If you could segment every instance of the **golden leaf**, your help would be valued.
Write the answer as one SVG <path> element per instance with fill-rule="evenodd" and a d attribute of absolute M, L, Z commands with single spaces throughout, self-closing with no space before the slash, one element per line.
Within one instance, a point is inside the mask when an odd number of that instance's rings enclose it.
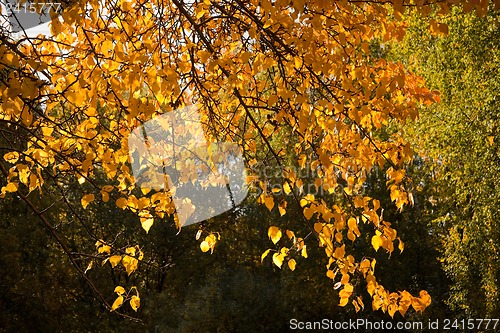
<path fill-rule="evenodd" d="M 6 186 L 2 188 L 2 192 L 16 192 L 18 189 L 18 184 L 16 183 L 11 182 L 6 185 Z"/>
<path fill-rule="evenodd" d="M 275 245 L 281 238 L 282 236 L 282 233 L 280 229 L 274 226 L 271 226 L 268 230 L 268 235 L 269 237 Z"/>
<path fill-rule="evenodd" d="M 122 264 L 125 268 L 127 272 L 128 276 L 129 275 L 135 271 L 138 267 L 138 261 L 136 258 L 129 256 L 131 255 L 125 255 L 122 260 Z"/>
<path fill-rule="evenodd" d="M 340 306 L 344 307 L 346 304 L 347 306 L 347 304 L 349 300 L 348 298 L 341 298 L 339 304 Z"/>
<path fill-rule="evenodd" d="M 123 209 L 126 207 L 128 202 L 126 198 L 120 197 L 122 198 L 117 199 L 116 202 L 117 207 Z"/>
<path fill-rule="evenodd" d="M 3 159 L 9 163 L 13 164 L 17 162 L 19 158 L 19 153 L 17 152 L 9 152 L 5 154 L 4 153 Z"/>
<path fill-rule="evenodd" d="M 373 247 L 376 251 L 383 245 L 383 238 L 379 235 L 374 235 L 372 238 L 371 243 Z"/>
<path fill-rule="evenodd" d="M 316 206 L 312 205 L 309 207 L 304 208 L 303 213 L 304 211 L 304 217 L 305 215 L 306 219 L 310 220 L 313 215 L 316 211 Z"/>
<path fill-rule="evenodd" d="M 114 290 L 114 292 L 118 294 L 119 295 L 123 295 L 125 293 L 125 289 L 121 286 L 117 286 Z"/>
<path fill-rule="evenodd" d="M 120 261 L 121 261 L 122 257 L 118 255 L 114 255 L 114 256 L 109 257 L 109 261 L 113 269 Z"/>
<path fill-rule="evenodd" d="M 98 248 L 98 253 L 106 253 L 110 254 L 111 248 L 109 245 L 103 245 Z"/>
<path fill-rule="evenodd" d="M 150 229 L 154 222 L 154 218 L 144 218 L 146 219 L 141 218 L 141 225 L 144 230 L 148 233 Z"/>
<path fill-rule="evenodd" d="M 301 255 L 305 258 L 309 257 L 308 256 L 306 248 L 306 246 L 305 244 L 302 248 L 301 253 Z"/>
<path fill-rule="evenodd" d="M 282 267 L 283 259 L 284 261 L 284 256 L 283 254 L 275 253 L 273 256 L 273 263 L 280 268 Z"/>
<path fill-rule="evenodd" d="M 269 196 L 265 196 L 264 201 L 265 205 L 268 209 L 270 212 L 274 206 L 274 198 L 272 196 L 268 195 Z"/>
<path fill-rule="evenodd" d="M 290 259 L 288 262 L 288 265 L 291 270 L 294 271 L 296 266 L 296 261 L 294 259 Z"/>
<path fill-rule="evenodd" d="M 210 250 L 210 246 L 208 242 L 207 241 L 203 241 L 200 243 L 200 247 L 202 251 L 202 252 L 206 252 Z"/>
<path fill-rule="evenodd" d="M 122 305 L 124 299 L 123 296 L 119 296 L 114 302 L 112 306 L 110 311 L 114 311 L 115 310 Z"/>
<path fill-rule="evenodd" d="M 94 201 L 95 197 L 94 194 L 87 194 L 83 196 L 81 200 L 81 203 L 84 209 L 86 209 L 89 204 Z"/>
<path fill-rule="evenodd" d="M 263 262 L 263 261 L 268 254 L 269 254 L 270 250 L 271 249 L 266 250 L 261 256 L 261 262 Z"/>
<path fill-rule="evenodd" d="M 398 238 L 399 241 L 398 248 L 400 251 L 402 253 L 404 249 L 404 243 L 400 240 L 402 239 Z"/>
<path fill-rule="evenodd" d="M 140 298 L 138 296 L 134 295 L 133 295 L 130 300 L 130 304 L 131 308 L 135 311 L 140 307 Z"/>

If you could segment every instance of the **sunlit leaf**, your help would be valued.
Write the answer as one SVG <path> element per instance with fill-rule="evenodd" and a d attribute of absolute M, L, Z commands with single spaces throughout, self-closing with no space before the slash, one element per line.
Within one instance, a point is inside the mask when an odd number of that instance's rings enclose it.
<path fill-rule="evenodd" d="M 124 298 L 122 297 L 124 296 L 118 296 L 112 305 L 111 310 L 109 311 L 113 311 L 120 307 L 123 303 Z"/>
<path fill-rule="evenodd" d="M 282 236 L 282 233 L 280 229 L 274 226 L 271 226 L 268 230 L 268 235 L 269 237 L 275 245 L 281 238 Z"/>
<path fill-rule="evenodd" d="M 279 253 L 275 253 L 272 258 L 273 259 L 273 263 L 280 268 L 282 267 L 282 264 L 284 260 L 284 255 Z"/>
<path fill-rule="evenodd" d="M 95 197 L 94 194 L 87 194 L 83 196 L 81 200 L 81 203 L 84 209 L 86 209 L 89 204 L 94 201 Z"/>
<path fill-rule="evenodd" d="M 372 238 L 371 243 L 373 247 L 376 251 L 383 245 L 383 238 L 379 235 L 374 235 Z"/>
<path fill-rule="evenodd" d="M 263 262 L 263 261 L 267 255 L 268 255 L 271 250 L 269 249 L 265 251 L 261 256 L 261 262 Z"/>
<path fill-rule="evenodd" d="M 133 295 L 130 300 L 130 304 L 131 308 L 135 311 L 140 307 L 140 298 L 138 296 L 134 295 Z"/>
<path fill-rule="evenodd" d="M 113 268 L 118 264 L 119 264 L 122 258 L 122 257 L 118 255 L 114 255 L 114 256 L 109 257 L 109 261 L 111 265 Z"/>
<path fill-rule="evenodd" d="M 141 218 L 141 225 L 144 230 L 148 233 L 150 229 L 154 222 L 154 218 L 150 218 L 144 219 Z"/>
<path fill-rule="evenodd" d="M 290 259 L 288 262 L 288 266 L 290 269 L 290 270 L 294 271 L 296 266 L 296 261 L 294 259 Z"/>
<path fill-rule="evenodd" d="M 123 295 L 125 293 L 125 289 L 121 286 L 116 286 L 114 292 L 117 293 L 119 295 Z"/>

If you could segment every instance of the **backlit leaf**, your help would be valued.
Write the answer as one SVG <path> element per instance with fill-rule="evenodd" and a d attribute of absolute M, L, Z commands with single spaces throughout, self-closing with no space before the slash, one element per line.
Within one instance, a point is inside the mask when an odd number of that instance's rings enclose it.
<path fill-rule="evenodd" d="M 290 270 L 294 271 L 296 266 L 296 261 L 294 259 L 290 259 L 288 262 L 288 267 L 289 265 Z"/>
<path fill-rule="evenodd" d="M 134 295 L 133 295 L 130 300 L 130 304 L 131 308 L 135 311 L 140 307 L 140 298 L 138 296 Z"/>
<path fill-rule="evenodd" d="M 121 286 L 117 286 L 114 291 L 116 293 L 119 295 L 123 295 L 125 293 L 125 289 Z"/>
<path fill-rule="evenodd" d="M 120 263 L 122 257 L 118 255 L 114 255 L 114 256 L 109 257 L 109 261 L 112 267 L 114 268 L 116 265 Z"/>
<path fill-rule="evenodd" d="M 376 251 L 383 245 L 383 238 L 379 235 L 374 235 L 372 238 L 371 243 L 373 247 Z"/>
<path fill-rule="evenodd" d="M 263 261 L 268 254 L 269 254 L 270 250 L 271 249 L 266 250 L 261 256 L 261 262 L 263 262 Z"/>
<path fill-rule="evenodd" d="M 273 258 L 273 263 L 280 268 L 282 267 L 282 264 L 284 260 L 284 255 L 279 253 L 275 253 L 272 258 Z"/>
<path fill-rule="evenodd" d="M 86 209 L 89 204 L 94 201 L 95 197 L 94 194 L 87 194 L 83 196 L 81 200 L 81 203 L 84 209 Z"/>
<path fill-rule="evenodd" d="M 274 226 L 271 226 L 268 230 L 268 235 L 269 237 L 275 245 L 281 238 L 282 236 L 282 233 L 280 229 Z"/>
<path fill-rule="evenodd" d="M 141 218 L 141 225 L 144 230 L 148 233 L 150 229 L 154 222 L 154 218 L 150 218 L 144 219 Z"/>
<path fill-rule="evenodd" d="M 124 298 L 122 297 L 124 296 L 121 296 L 117 297 L 112 306 L 110 311 L 113 311 L 120 307 L 123 303 Z"/>

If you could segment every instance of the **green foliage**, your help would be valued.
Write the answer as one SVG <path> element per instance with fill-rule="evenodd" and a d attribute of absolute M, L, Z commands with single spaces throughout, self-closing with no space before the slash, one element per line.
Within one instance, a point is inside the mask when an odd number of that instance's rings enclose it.
<path fill-rule="evenodd" d="M 429 222 L 431 232 L 441 238 L 441 246 L 443 267 L 449 278 L 453 281 L 448 302 L 453 309 L 468 317 L 498 317 L 500 313 L 499 279 L 500 275 L 499 253 L 500 235 L 499 205 L 500 195 L 500 153 L 499 149 L 500 101 L 498 93 L 500 89 L 500 25 L 498 12 L 491 12 L 481 19 L 472 14 L 464 14 L 452 9 L 451 14 L 437 18 L 449 25 L 449 36 L 432 36 L 424 33 L 425 19 L 415 16 L 411 17 L 409 28 L 402 43 L 392 47 L 393 56 L 406 64 L 409 69 L 424 77 L 428 88 L 440 90 L 442 102 L 421 110 L 419 120 L 406 127 L 407 134 L 420 155 L 421 164 L 415 169 L 414 182 L 421 195 L 422 219 Z"/>

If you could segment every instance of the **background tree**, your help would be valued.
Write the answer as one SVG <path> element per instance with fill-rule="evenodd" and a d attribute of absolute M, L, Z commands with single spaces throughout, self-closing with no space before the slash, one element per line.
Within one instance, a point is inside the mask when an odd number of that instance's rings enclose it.
<path fill-rule="evenodd" d="M 440 237 L 443 267 L 453 282 L 448 302 L 452 308 L 466 316 L 494 317 L 499 315 L 498 300 L 499 275 L 498 254 L 498 186 L 496 181 L 499 177 L 498 160 L 498 130 L 499 52 L 499 17 L 496 11 L 485 13 L 483 18 L 454 9 L 441 20 L 449 26 L 448 36 L 428 35 L 421 30 L 428 18 L 412 17 L 403 43 L 393 47 L 393 52 L 410 69 L 422 75 L 430 89 L 438 89 L 441 93 L 442 102 L 423 110 L 418 121 L 407 127 L 408 136 L 417 148 L 423 162 L 415 177 L 422 191 L 422 219 L 428 222 L 433 233 Z"/>

